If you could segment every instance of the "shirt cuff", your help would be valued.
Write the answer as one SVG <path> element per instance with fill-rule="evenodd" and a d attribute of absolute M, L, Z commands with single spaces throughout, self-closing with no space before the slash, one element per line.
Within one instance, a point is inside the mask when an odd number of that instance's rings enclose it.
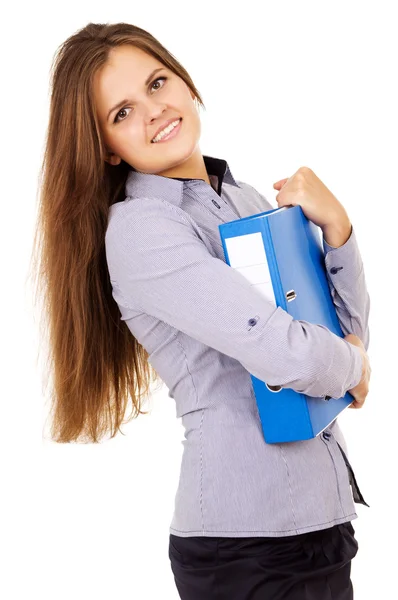
<path fill-rule="evenodd" d="M 331 247 L 323 238 L 324 255 L 325 265 L 328 277 L 332 284 L 342 289 L 347 286 L 351 288 L 362 273 L 363 269 L 363 265 L 361 256 L 357 241 L 354 227 L 352 226 L 351 234 L 347 241 L 341 246 L 337 248 Z"/>

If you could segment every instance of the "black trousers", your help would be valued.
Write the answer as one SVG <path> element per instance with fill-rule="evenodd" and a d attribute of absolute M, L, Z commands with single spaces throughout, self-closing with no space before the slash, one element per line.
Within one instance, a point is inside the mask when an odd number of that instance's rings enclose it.
<path fill-rule="evenodd" d="M 209 537 L 182 537 L 169 534 L 169 556 L 172 570 L 179 595 L 182 600 L 353 600 L 353 586 L 350 578 L 351 568 L 351 561 L 358 552 L 358 544 L 351 521 L 327 529 L 286 537 L 247 537 L 243 538 Z"/>

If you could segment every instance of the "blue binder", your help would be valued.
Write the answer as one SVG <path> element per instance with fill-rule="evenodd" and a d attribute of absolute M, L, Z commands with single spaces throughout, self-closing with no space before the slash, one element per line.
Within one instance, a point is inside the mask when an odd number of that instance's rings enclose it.
<path fill-rule="evenodd" d="M 294 318 L 325 326 L 339 337 L 344 337 L 332 299 L 326 275 L 321 230 L 304 215 L 300 205 L 274 209 L 218 225 L 226 263 L 241 272 L 266 298 L 284 309 Z M 272 387 L 251 374 L 252 382 L 265 441 L 271 443 L 298 441 L 313 438 L 326 429 L 355 398 L 348 392 L 340 399 L 312 397 L 288 388 Z"/>

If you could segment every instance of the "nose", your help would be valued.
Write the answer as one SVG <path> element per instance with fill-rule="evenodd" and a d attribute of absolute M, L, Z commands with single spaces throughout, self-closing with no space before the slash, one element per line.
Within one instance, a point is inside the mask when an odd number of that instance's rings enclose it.
<path fill-rule="evenodd" d="M 168 109 L 164 104 L 160 104 L 154 100 L 149 102 L 149 104 L 147 104 L 142 109 L 145 121 L 148 125 L 160 118 L 163 113 Z"/>

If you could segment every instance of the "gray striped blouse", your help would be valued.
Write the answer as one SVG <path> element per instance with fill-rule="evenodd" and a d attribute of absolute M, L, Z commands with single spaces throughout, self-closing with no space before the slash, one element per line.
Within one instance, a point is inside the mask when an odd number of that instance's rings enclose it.
<path fill-rule="evenodd" d="M 241 274 L 226 263 L 218 230 L 219 224 L 275 208 L 251 185 L 234 179 L 225 160 L 203 155 L 211 185 L 200 179 L 171 178 L 131 170 L 126 181 L 124 200 L 111 206 L 105 240 L 107 262 L 115 300 L 120 308 L 120 317 L 149 354 L 149 361 L 166 385 L 184 427 L 183 455 L 170 532 L 178 536 L 216 536 L 233 537 L 293 535 L 326 528 L 357 518 L 354 502 L 360 502 L 348 460 L 346 442 L 336 419 L 323 433 L 311 440 L 267 445 L 263 436 L 252 385 L 250 374 L 272 385 L 282 385 L 313 396 L 339 398 L 361 381 L 362 363 L 360 350 L 322 326 L 294 319 L 284 310 L 267 301 Z M 340 248 L 332 248 L 323 240 L 326 270 L 333 301 L 344 334 L 353 333 L 360 337 L 367 350 L 369 342 L 368 322 L 370 303 L 359 247 L 352 227 L 350 238 Z M 247 324 L 256 315 L 260 317 L 253 328 Z"/>

